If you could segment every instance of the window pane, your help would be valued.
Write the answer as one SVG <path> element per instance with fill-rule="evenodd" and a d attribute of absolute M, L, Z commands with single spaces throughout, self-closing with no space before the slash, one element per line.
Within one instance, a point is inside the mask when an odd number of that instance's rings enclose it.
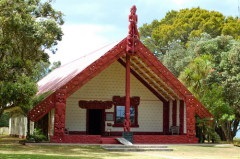
<path fill-rule="evenodd" d="M 116 123 L 123 123 L 125 118 L 125 106 L 116 106 Z M 130 117 L 131 123 L 135 123 L 135 108 L 131 106 L 130 109 Z"/>
<path fill-rule="evenodd" d="M 125 106 L 116 106 L 116 123 L 123 123 L 123 122 L 125 118 Z"/>
<path fill-rule="evenodd" d="M 130 117 L 131 123 L 135 123 L 135 108 L 131 106 L 130 109 Z"/>

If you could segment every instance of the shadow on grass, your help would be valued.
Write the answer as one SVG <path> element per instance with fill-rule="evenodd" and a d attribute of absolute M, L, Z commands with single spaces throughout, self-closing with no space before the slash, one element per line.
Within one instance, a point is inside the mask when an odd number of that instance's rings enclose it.
<path fill-rule="evenodd" d="M 20 158 L 35 159 L 39 159 L 43 158 L 50 159 L 67 159 L 76 158 L 87 159 L 91 158 L 102 159 L 108 157 L 115 158 L 122 157 L 126 158 L 131 155 L 126 154 L 128 153 L 122 153 L 110 152 L 105 150 L 99 146 L 93 145 L 95 146 L 89 145 L 23 145 L 18 143 L 20 139 L 16 138 L 8 137 L 4 137 L 0 136 L 0 159 L 4 158 L 5 159 L 16 159 Z"/>

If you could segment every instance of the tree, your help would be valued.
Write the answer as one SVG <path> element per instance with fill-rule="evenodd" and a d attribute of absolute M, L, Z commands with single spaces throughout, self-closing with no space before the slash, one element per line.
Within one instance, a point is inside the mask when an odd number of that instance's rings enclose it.
<path fill-rule="evenodd" d="M 216 124 L 215 128 L 218 133 L 223 140 L 232 141 L 237 132 L 240 119 L 240 103 L 239 99 L 240 91 L 240 50 L 240 43 L 229 36 L 221 36 L 214 38 L 210 39 L 206 38 L 202 38 L 197 41 L 188 42 L 191 47 L 195 46 L 194 49 L 190 48 L 194 53 L 190 56 L 194 58 L 184 69 L 180 74 L 180 79 L 189 89 L 210 111 L 214 115 Z"/>
<path fill-rule="evenodd" d="M 230 17 L 226 17 L 220 13 L 216 11 L 210 11 L 198 8 L 194 8 L 190 9 L 183 9 L 179 11 L 175 11 L 173 10 L 167 13 L 163 19 L 159 21 L 155 20 L 150 24 L 145 24 L 139 28 L 140 32 L 141 38 L 144 44 L 161 59 L 164 54 L 169 50 L 171 50 L 171 45 L 173 41 L 177 41 L 181 43 L 184 47 L 191 38 L 200 37 L 202 33 L 207 33 L 213 38 L 222 35 L 230 35 L 237 39 L 239 38 L 240 32 L 240 24 L 237 18 Z"/>
<path fill-rule="evenodd" d="M 0 77 L 0 116 L 5 109 L 18 106 L 26 113 L 31 107 L 32 98 L 37 92 L 36 82 L 39 78 L 41 64 L 49 63 L 49 57 L 47 52 L 55 53 L 57 44 L 61 39 L 63 34 L 60 26 L 63 24 L 62 13 L 53 9 L 51 5 L 51 0 L 43 3 L 38 0 L 1 0 L 0 3 L 0 68 L 1 72 Z"/>

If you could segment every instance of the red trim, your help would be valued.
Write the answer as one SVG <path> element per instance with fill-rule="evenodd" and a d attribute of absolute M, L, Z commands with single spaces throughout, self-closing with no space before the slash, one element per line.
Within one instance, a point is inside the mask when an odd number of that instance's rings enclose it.
<path fill-rule="evenodd" d="M 68 131 L 69 135 L 86 135 L 88 133 L 85 131 L 69 131 L 69 133 Z"/>
<path fill-rule="evenodd" d="M 126 57 L 126 72 L 125 87 L 125 117 L 123 125 L 124 127 L 124 132 L 130 132 L 131 123 L 130 118 L 130 55 L 127 54 Z"/>
<path fill-rule="evenodd" d="M 138 144 L 153 144 L 180 143 L 196 143 L 198 142 L 198 138 L 194 137 L 195 136 L 190 137 L 187 135 L 159 135 L 155 134 L 151 135 L 142 135 L 134 134 L 137 132 L 134 132 L 133 141 L 133 143 Z M 102 137 L 99 135 L 64 135 L 62 139 L 62 143 L 77 143 L 96 144 L 101 144 L 102 142 Z M 58 141 L 52 136 L 50 136 L 50 142 L 57 143 Z M 123 136 L 121 135 L 116 135 L 119 136 Z M 103 138 L 106 139 L 106 137 Z"/>
<path fill-rule="evenodd" d="M 173 101 L 172 110 L 172 125 L 170 126 L 176 126 L 177 112 L 177 101 L 175 100 Z"/>
<path fill-rule="evenodd" d="M 198 143 L 198 138 L 197 138 L 193 136 L 190 137 L 186 135 L 134 135 L 133 138 L 135 144 L 161 144 L 178 143 Z"/>
<path fill-rule="evenodd" d="M 134 135 L 164 135 L 164 133 L 162 132 L 138 132 L 132 131 Z M 116 131 L 111 131 L 110 135 L 113 136 L 122 136 L 122 132 Z M 108 132 L 106 132 L 104 133 L 108 135 Z"/>
<path fill-rule="evenodd" d="M 55 141 L 60 142 L 62 143 L 65 132 L 65 121 L 66 105 L 66 90 L 64 89 L 60 89 L 56 92 L 55 103 L 55 110 L 54 131 L 54 135 Z"/>
<path fill-rule="evenodd" d="M 46 115 L 50 110 L 54 108 L 55 102 L 55 98 L 54 100 L 55 93 L 53 93 L 53 94 L 49 96 L 41 102 L 28 112 L 28 116 L 31 121 L 36 122 Z"/>
<path fill-rule="evenodd" d="M 80 143 L 95 144 L 100 144 L 101 142 L 101 135 L 64 135 L 61 141 L 61 143 Z M 57 143 L 59 142 L 55 137 L 51 136 L 50 138 L 50 142 Z"/>
<path fill-rule="evenodd" d="M 163 105 L 163 130 L 164 134 L 169 134 L 169 109 L 170 111 L 169 104 L 171 103 L 167 102 L 164 102 Z"/>
<path fill-rule="evenodd" d="M 195 118 L 196 110 L 194 97 L 192 95 L 188 95 L 190 96 L 187 96 L 186 103 L 186 118 L 187 124 L 186 122 L 187 128 L 187 135 L 190 136 L 196 136 L 195 127 Z"/>
<path fill-rule="evenodd" d="M 113 102 L 111 101 L 96 101 L 98 100 L 90 101 L 80 100 L 79 103 L 79 107 L 85 109 L 111 109 L 113 104 Z"/>
<path fill-rule="evenodd" d="M 184 101 L 182 100 L 180 100 L 180 106 L 179 110 L 180 108 L 179 113 L 180 117 L 179 115 L 180 123 L 180 130 L 179 128 L 180 134 L 183 134 L 184 132 Z"/>

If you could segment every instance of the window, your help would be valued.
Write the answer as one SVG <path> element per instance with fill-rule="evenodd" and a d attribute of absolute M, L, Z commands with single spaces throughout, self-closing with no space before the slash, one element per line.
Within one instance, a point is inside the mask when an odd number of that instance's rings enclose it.
<path fill-rule="evenodd" d="M 115 96 L 113 97 L 113 101 L 115 108 L 115 122 L 113 126 L 118 127 L 123 127 L 123 123 L 125 118 L 125 97 Z M 130 113 L 131 127 L 138 127 L 138 107 L 140 99 L 139 97 L 132 97 L 130 100 L 130 105 L 131 103 L 130 109 Z"/>

